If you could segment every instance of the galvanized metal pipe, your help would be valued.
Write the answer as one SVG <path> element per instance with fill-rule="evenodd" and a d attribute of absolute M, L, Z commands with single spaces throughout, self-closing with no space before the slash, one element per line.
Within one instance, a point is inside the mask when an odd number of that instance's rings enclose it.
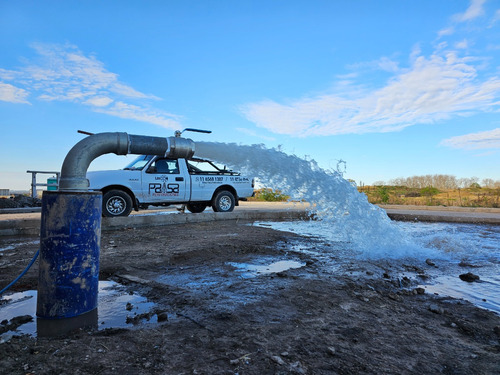
<path fill-rule="evenodd" d="M 137 154 L 162 155 L 173 158 L 189 158 L 193 156 L 195 151 L 195 147 L 194 142 L 190 139 L 175 137 L 170 137 L 166 138 L 136 135 L 131 135 L 121 132 L 114 133 L 100 133 L 91 135 L 78 142 L 68 153 L 63 163 L 61 171 L 61 176 L 59 184 L 59 190 L 64 191 L 88 191 L 89 183 L 86 177 L 87 170 L 93 160 L 102 155 L 109 153 L 114 153 L 118 155 Z"/>

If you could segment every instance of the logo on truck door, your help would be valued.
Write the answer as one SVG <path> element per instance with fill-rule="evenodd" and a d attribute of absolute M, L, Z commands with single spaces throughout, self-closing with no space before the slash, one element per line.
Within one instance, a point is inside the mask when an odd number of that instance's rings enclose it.
<path fill-rule="evenodd" d="M 167 196 L 178 196 L 179 194 L 179 184 L 162 182 L 164 183 L 150 183 L 149 186 L 149 194 L 154 197 Z"/>

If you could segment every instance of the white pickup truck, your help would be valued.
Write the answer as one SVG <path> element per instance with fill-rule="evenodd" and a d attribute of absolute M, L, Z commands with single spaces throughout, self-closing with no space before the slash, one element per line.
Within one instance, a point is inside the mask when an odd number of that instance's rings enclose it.
<path fill-rule="evenodd" d="M 178 204 L 184 204 L 191 213 L 199 213 L 204 211 L 206 207 L 211 206 L 215 212 L 231 212 L 240 200 L 244 200 L 253 195 L 254 180 L 242 176 L 238 173 L 219 167 L 214 163 L 208 160 L 199 158 L 183 159 L 171 159 L 159 156 L 149 155 L 143 155 L 138 157 L 124 169 L 118 170 L 86 172 L 90 184 L 89 189 L 103 192 L 103 217 L 128 216 L 132 210 L 144 209 L 150 206 L 166 206 Z"/>

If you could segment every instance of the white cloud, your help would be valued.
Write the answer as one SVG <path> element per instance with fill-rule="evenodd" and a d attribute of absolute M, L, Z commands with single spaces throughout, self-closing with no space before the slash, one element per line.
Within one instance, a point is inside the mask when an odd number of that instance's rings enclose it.
<path fill-rule="evenodd" d="M 0 101 L 3 101 L 13 103 L 20 103 L 29 104 L 29 101 L 26 100 L 29 94 L 26 90 L 13 86 L 13 85 L 0 82 Z"/>
<path fill-rule="evenodd" d="M 96 112 L 102 113 L 126 119 L 131 119 L 143 122 L 145 122 L 161 126 L 170 129 L 179 129 L 179 124 L 177 120 L 181 117 L 158 110 L 156 110 L 122 102 L 115 102 L 112 107 L 100 108 L 95 108 Z"/>
<path fill-rule="evenodd" d="M 481 149 L 500 149 L 500 128 L 487 131 L 458 136 L 446 139 L 441 142 L 441 144 L 450 147 L 458 149 L 474 150 Z"/>
<path fill-rule="evenodd" d="M 456 42 L 455 44 L 455 48 L 458 49 L 467 49 L 469 47 L 469 43 L 465 38 L 464 40 Z"/>
<path fill-rule="evenodd" d="M 444 36 L 448 36 L 454 34 L 455 30 L 455 28 L 453 27 L 449 27 L 444 29 L 443 29 L 438 32 L 438 36 L 440 37 Z"/>
<path fill-rule="evenodd" d="M 498 108 L 500 96 L 500 79 L 495 77 L 480 80 L 472 58 L 461 58 L 449 51 L 442 54 L 435 54 L 427 58 L 423 56 L 413 56 L 414 60 L 409 68 L 394 75 L 383 87 L 365 91 L 356 97 L 347 96 L 343 91 L 337 94 L 301 98 L 285 104 L 281 104 L 271 100 L 247 104 L 241 107 L 243 114 L 252 122 L 275 133 L 302 136 L 327 135 L 352 133 L 385 132 L 396 131 L 418 123 L 430 123 L 449 118 L 454 115 L 465 115 L 479 111 L 484 111 Z"/>
<path fill-rule="evenodd" d="M 492 27 L 496 22 L 500 21 L 500 9 L 496 10 L 496 11 L 490 24 L 489 27 Z"/>
<path fill-rule="evenodd" d="M 486 1 L 487 0 L 471 0 L 470 6 L 469 7 L 464 13 L 460 13 L 455 15 L 452 17 L 454 21 L 459 22 L 464 22 L 469 21 L 478 17 L 484 14 L 484 11 L 483 6 Z"/>
<path fill-rule="evenodd" d="M 144 101 L 160 99 L 153 95 L 143 93 L 120 81 L 118 75 L 107 70 L 102 62 L 92 55 L 87 56 L 75 46 L 68 44 L 64 45 L 36 43 L 32 45 L 39 57 L 16 71 L 0 69 L 0 78 L 6 81 L 11 81 L 22 87 L 13 92 L 14 86 L 8 85 L 1 88 L 2 92 L 0 100 L 16 98 L 18 103 L 28 103 L 25 99 L 30 93 L 36 95 L 37 99 L 45 101 L 67 101 L 88 106 L 94 111 L 128 119 L 151 123 L 174 129 L 178 128 L 177 117 L 160 110 L 144 105 Z M 108 108 L 112 103 L 116 104 Z"/>
<path fill-rule="evenodd" d="M 358 70 L 365 70 L 363 69 L 370 70 L 379 69 L 383 71 L 391 72 L 395 72 L 399 70 L 398 64 L 399 63 L 387 57 L 382 57 L 382 58 L 372 61 L 365 62 L 347 65 L 347 69 Z M 339 77 L 348 77 L 352 78 L 353 76 L 357 76 L 356 72 L 346 75 L 339 75 Z"/>
<path fill-rule="evenodd" d="M 113 101 L 114 100 L 108 97 L 98 96 L 94 96 L 85 101 L 84 103 L 92 106 L 99 107 L 105 107 L 112 103 Z"/>
<path fill-rule="evenodd" d="M 19 73 L 15 71 L 8 70 L 0 68 L 0 79 L 5 80 L 13 80 L 20 75 L 19 74 Z"/>
<path fill-rule="evenodd" d="M 469 7 L 464 11 L 466 12 L 456 14 L 451 17 L 451 21 L 452 25 L 443 29 L 438 32 L 438 38 L 453 35 L 456 31 L 457 26 L 462 23 L 474 20 L 484 14 L 484 9 L 483 7 L 486 1 L 487 0 L 471 0 Z"/>
<path fill-rule="evenodd" d="M 264 136 L 251 129 L 245 128 L 237 128 L 234 130 L 236 130 L 242 133 L 250 136 L 259 138 L 264 140 L 273 141 L 275 140 L 275 138 L 266 136 Z"/>
<path fill-rule="evenodd" d="M 312 95 L 279 102 L 270 99 L 244 105 L 240 109 L 246 118 L 259 126 L 278 134 L 287 134 L 301 137 L 352 133 L 357 134 L 373 132 L 393 132 L 416 124 L 437 122 L 456 116 L 469 116 L 481 111 L 494 111 L 500 109 L 500 79 L 498 75 L 484 76 L 489 59 L 482 57 L 461 57 L 475 44 L 474 40 L 469 38 L 454 41 L 436 40 L 435 49 L 431 55 L 424 55 L 419 44 L 415 45 L 408 58 L 409 66 L 405 68 L 395 59 L 383 57 L 373 61 L 354 64 L 347 67 L 355 72 L 348 76 L 338 76 L 338 81 L 332 85 L 336 89 L 322 95 Z M 471 0 L 468 7 L 464 12 L 453 16 L 450 27 L 440 30 L 440 36 L 453 35 L 460 23 L 472 21 L 484 14 L 484 0 Z M 389 79 L 375 87 L 367 88 L 367 82 L 372 82 L 374 76 L 370 71 L 372 79 L 363 81 L 360 75 L 370 70 L 378 70 L 390 74 Z"/>

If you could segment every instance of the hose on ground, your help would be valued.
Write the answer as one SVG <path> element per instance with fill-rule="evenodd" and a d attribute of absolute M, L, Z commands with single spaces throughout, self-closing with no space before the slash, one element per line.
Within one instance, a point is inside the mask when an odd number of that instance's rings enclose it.
<path fill-rule="evenodd" d="M 28 265 L 20 275 L 4 288 L 0 291 L 0 295 L 1 295 L 13 286 L 20 278 L 26 274 L 26 273 L 30 268 L 33 264 L 37 258 L 39 254 L 39 250 L 37 250 L 37 251 L 32 259 Z"/>

